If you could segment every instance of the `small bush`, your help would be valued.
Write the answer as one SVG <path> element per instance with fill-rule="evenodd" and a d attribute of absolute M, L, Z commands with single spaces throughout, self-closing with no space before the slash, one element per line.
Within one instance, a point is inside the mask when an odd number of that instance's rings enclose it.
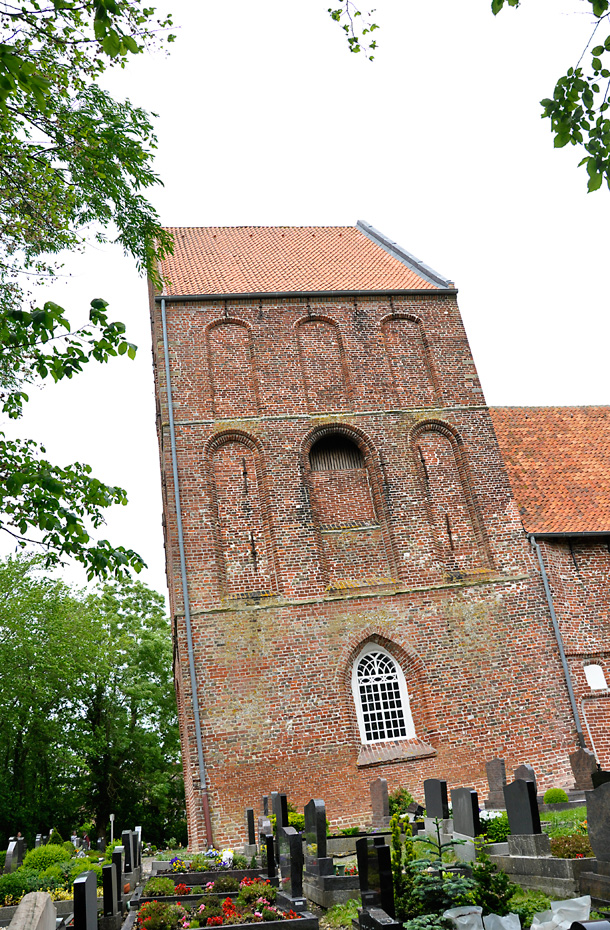
<path fill-rule="evenodd" d="M 204 904 L 198 909 L 199 918 L 204 926 L 208 917 L 218 917 L 223 915 L 220 899 L 214 895 L 206 896 Z"/>
<path fill-rule="evenodd" d="M 551 854 L 558 858 L 580 858 L 593 857 L 594 854 L 590 844 L 588 836 L 574 834 L 570 835 L 551 837 L 550 841 L 551 847 Z"/>
<path fill-rule="evenodd" d="M 340 836 L 357 836 L 360 832 L 360 828 L 357 826 L 353 826 L 351 827 L 344 828 L 339 831 Z"/>
<path fill-rule="evenodd" d="M 486 853 L 481 852 L 478 861 L 472 865 L 472 876 L 476 883 L 473 895 L 475 905 L 482 906 L 484 914 L 496 914 L 503 916 L 509 913 L 511 899 L 518 886 L 511 883 L 508 875 L 494 864 Z"/>
<path fill-rule="evenodd" d="M 256 881 L 251 884 L 241 886 L 239 894 L 239 901 L 244 904 L 253 904 L 257 899 L 261 897 L 271 904 L 275 902 L 277 895 L 277 889 L 266 882 L 260 881 Z"/>
<path fill-rule="evenodd" d="M 236 869 L 245 869 L 249 867 L 249 860 L 244 856 L 240 854 L 234 854 L 232 867 Z"/>
<path fill-rule="evenodd" d="M 67 858 L 70 858 L 75 852 L 75 848 L 71 841 L 65 841 L 62 845 L 63 849 L 67 854 Z"/>
<path fill-rule="evenodd" d="M 427 914 L 407 920 L 402 926 L 407 930 L 451 930 L 455 926 L 452 920 L 435 914 Z"/>
<path fill-rule="evenodd" d="M 44 870 L 40 875 L 40 882 L 42 887 L 57 888 L 64 887 L 69 881 L 71 862 L 64 862 L 62 863 L 57 863 Z"/>
<path fill-rule="evenodd" d="M 537 890 L 517 888 L 510 901 L 510 912 L 515 913 L 519 916 L 523 929 L 526 930 L 531 926 L 533 916 L 537 913 L 550 909 L 551 902 L 549 897 L 542 892 Z"/>
<path fill-rule="evenodd" d="M 149 879 L 144 888 L 143 894 L 147 897 L 152 897 L 172 895 L 174 894 L 175 885 L 173 880 L 166 877 L 159 876 Z"/>
<path fill-rule="evenodd" d="M 71 888 L 76 877 L 85 872 L 92 871 L 96 876 L 96 882 L 98 886 L 102 886 L 102 869 L 99 864 L 90 862 L 87 858 L 72 860 L 69 864 L 69 884 Z"/>
<path fill-rule="evenodd" d="M 298 832 L 303 832 L 305 828 L 305 819 L 304 814 L 299 813 L 290 811 L 288 814 L 288 826 L 294 827 Z"/>
<path fill-rule="evenodd" d="M 46 845 L 52 844 L 57 845 L 62 845 L 64 841 L 61 835 L 57 829 L 53 829 L 53 831 L 49 838 Z"/>
<path fill-rule="evenodd" d="M 2 871 L 4 866 L 7 850 L 2 850 L 4 851 L 0 851 L 0 874 Z"/>
<path fill-rule="evenodd" d="M 37 889 L 38 885 L 38 874 L 20 869 L 12 873 L 8 873 L 0 876 L 0 905 L 17 903 L 24 894 Z"/>
<path fill-rule="evenodd" d="M 239 890 L 239 882 L 236 878 L 226 875 L 228 876 L 222 876 L 215 880 L 213 889 L 215 894 L 216 893 L 222 894 Z"/>
<path fill-rule="evenodd" d="M 414 799 L 410 792 L 405 788 L 402 787 L 389 794 L 389 809 L 390 817 L 397 813 L 399 814 L 406 814 L 408 806 L 414 802 Z"/>
<path fill-rule="evenodd" d="M 543 804 L 550 804 L 566 802 L 569 800 L 566 792 L 560 788 L 550 788 L 545 793 L 543 799 Z"/>
<path fill-rule="evenodd" d="M 486 835 L 488 843 L 496 843 L 505 842 L 507 838 L 511 833 L 507 814 L 504 811 L 500 816 L 490 819 L 486 824 Z"/>
<path fill-rule="evenodd" d="M 62 845 L 52 845 L 48 844 L 31 850 L 27 853 L 24 859 L 23 866 L 29 869 L 34 869 L 41 872 L 50 866 L 59 862 L 66 861 L 66 852 Z"/>
<path fill-rule="evenodd" d="M 186 915 L 186 910 L 180 906 L 181 905 L 156 901 L 143 904 L 138 913 L 137 923 L 139 928 L 146 927 L 146 930 L 173 930 L 178 927 L 180 922 Z"/>

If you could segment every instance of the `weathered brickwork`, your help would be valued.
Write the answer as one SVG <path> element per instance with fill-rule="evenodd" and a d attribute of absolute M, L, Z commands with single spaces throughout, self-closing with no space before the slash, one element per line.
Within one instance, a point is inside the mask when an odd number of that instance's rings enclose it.
<path fill-rule="evenodd" d="M 522 527 L 453 293 L 431 290 L 414 295 L 167 301 L 167 317 L 181 506 L 206 771 L 215 843 L 244 842 L 244 809 L 272 790 L 284 790 L 296 805 L 323 796 L 334 827 L 370 822 L 369 782 L 381 774 L 391 789 L 403 784 L 421 799 L 423 780 L 434 775 L 486 791 L 485 761 L 494 756 L 505 757 L 508 771 L 525 761 L 535 765 L 540 788 L 573 785 L 568 758 L 578 741 L 538 567 Z M 169 589 L 176 632 L 176 675 L 191 847 L 205 844 L 180 574 L 159 302 L 151 301 Z M 353 661 L 368 642 L 377 643 L 392 655 L 405 675 L 416 734 L 413 741 L 362 746 L 352 690 Z M 609 553 L 600 545 L 581 555 L 580 580 L 589 592 L 573 601 L 574 579 L 563 546 L 544 548 L 565 588 L 564 634 L 575 677 L 584 697 L 583 660 L 607 658 Z M 312 469 L 310 454 L 317 441 L 337 434 L 359 449 L 354 466 L 333 471 Z M 603 740 L 602 698 L 586 705 L 593 738 Z"/>

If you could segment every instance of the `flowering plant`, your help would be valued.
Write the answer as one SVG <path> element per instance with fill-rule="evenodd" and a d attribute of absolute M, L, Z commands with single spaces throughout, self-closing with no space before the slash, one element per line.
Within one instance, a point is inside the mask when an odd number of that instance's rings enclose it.
<path fill-rule="evenodd" d="M 170 865 L 171 871 L 178 872 L 182 872 L 186 871 L 187 867 L 186 862 L 181 858 L 176 856 L 170 860 Z"/>

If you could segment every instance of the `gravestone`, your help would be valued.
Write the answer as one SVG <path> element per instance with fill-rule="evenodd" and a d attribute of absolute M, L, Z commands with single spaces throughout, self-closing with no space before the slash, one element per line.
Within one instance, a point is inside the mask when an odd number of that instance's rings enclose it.
<path fill-rule="evenodd" d="M 116 846 L 112 852 L 112 863 L 116 871 L 117 877 L 117 908 L 120 914 L 122 912 L 122 893 L 123 885 L 124 863 L 124 846 Z"/>
<path fill-rule="evenodd" d="M 276 818 L 275 832 L 276 838 L 276 861 L 279 865 L 279 836 L 283 827 L 288 827 L 288 820 L 287 799 L 286 795 L 278 792 L 272 792 L 270 796 L 272 807 L 272 812 Z"/>
<path fill-rule="evenodd" d="M 133 836 L 131 831 L 122 831 L 122 843 L 125 853 L 124 869 L 126 873 L 131 873 L 135 866 L 134 859 Z"/>
<path fill-rule="evenodd" d="M 19 867 L 23 864 L 23 860 L 27 851 L 27 844 L 25 838 L 17 835 L 16 839 L 17 847 L 17 862 Z"/>
<path fill-rule="evenodd" d="M 528 780 L 533 782 L 537 792 L 537 785 L 535 773 L 533 767 L 528 764 L 522 764 L 515 769 L 514 774 L 514 780 Z"/>
<path fill-rule="evenodd" d="M 273 833 L 271 822 L 269 818 L 265 816 L 259 816 L 258 821 L 258 834 L 259 838 Z M 265 840 L 260 840 L 261 844 L 263 844 Z"/>
<path fill-rule="evenodd" d="M 357 840 L 356 845 L 359 879 L 363 909 L 369 911 L 375 908 L 381 908 L 390 918 L 395 918 L 395 912 L 393 882 L 391 867 L 391 849 L 384 843 L 382 838 L 370 838 L 364 837 Z"/>
<path fill-rule="evenodd" d="M 507 782 L 506 776 L 505 761 L 499 758 L 495 758 L 485 763 L 489 789 L 489 795 L 485 802 L 486 808 L 495 809 L 504 807 L 504 798 L 503 789 Z"/>
<path fill-rule="evenodd" d="M 270 816 L 269 815 L 269 799 L 267 795 L 265 795 L 262 799 L 263 815 L 266 817 Z"/>
<path fill-rule="evenodd" d="M 426 812 L 426 817 L 430 819 L 438 819 L 447 820 L 449 817 L 449 810 L 447 788 L 447 781 L 438 779 L 428 779 L 424 781 L 424 789 Z"/>
<path fill-rule="evenodd" d="M 600 769 L 595 772 L 593 772 L 591 778 L 592 778 L 593 788 L 595 789 L 608 782 L 610 782 L 610 773 Z"/>
<path fill-rule="evenodd" d="M 372 829 L 386 829 L 389 825 L 389 802 L 387 780 L 383 778 L 376 778 L 370 785 L 370 790 L 372 810 Z"/>
<path fill-rule="evenodd" d="M 101 853 L 105 853 L 107 844 L 106 845 L 106 841 L 105 837 L 98 837 L 97 842 L 97 848 Z"/>
<path fill-rule="evenodd" d="M 574 787 L 577 790 L 593 790 L 592 774 L 597 771 L 597 765 L 595 755 L 592 751 L 585 748 L 580 748 L 569 755 L 570 763 L 575 780 Z"/>
<path fill-rule="evenodd" d="M 97 930 L 97 881 L 95 873 L 91 871 L 81 873 L 73 881 L 74 912 L 73 925 L 74 930 Z"/>
<path fill-rule="evenodd" d="M 276 876 L 275 841 L 274 836 L 271 832 L 265 835 L 261 835 L 261 846 L 264 851 L 263 856 L 263 862 L 266 866 L 266 874 L 269 879 L 277 877 Z"/>
<path fill-rule="evenodd" d="M 134 830 L 134 834 L 136 866 L 140 867 L 142 864 L 141 858 L 142 850 L 142 826 L 136 826 Z"/>
<path fill-rule="evenodd" d="M 248 841 L 248 845 L 256 845 L 256 835 L 255 828 L 254 809 L 252 808 L 246 808 L 246 824 Z"/>
<path fill-rule="evenodd" d="M 122 919 L 122 915 L 119 913 L 117 899 L 118 899 L 116 878 L 116 870 L 114 864 L 102 865 L 103 901 L 102 916 L 99 920 L 99 926 L 98 930 L 120 930 Z"/>
<path fill-rule="evenodd" d="M 305 806 L 304 810 L 305 820 L 305 867 L 308 872 L 323 875 L 335 874 L 332 857 L 327 857 L 326 810 L 324 802 L 319 799 L 311 799 Z"/>
<path fill-rule="evenodd" d="M 4 873 L 6 874 L 15 871 L 17 868 L 17 842 L 14 838 L 12 841 L 9 841 L 8 847 L 5 858 L 4 867 Z"/>
<path fill-rule="evenodd" d="M 588 836 L 595 856 L 598 862 L 610 863 L 610 782 L 606 782 L 593 790 L 586 793 Z"/>
<path fill-rule="evenodd" d="M 469 788 L 459 788 L 451 791 L 451 797 L 453 812 L 453 819 L 454 831 L 464 836 L 474 838 L 482 833 L 479 816 L 478 797 L 477 792 Z"/>
<path fill-rule="evenodd" d="M 504 796 L 511 834 L 522 836 L 542 833 L 535 784 L 530 780 L 518 779 L 504 787 Z"/>
<path fill-rule="evenodd" d="M 298 912 L 306 909 L 306 900 L 303 896 L 303 846 L 301 834 L 292 827 L 282 827 L 279 835 L 281 890 L 281 896 L 285 903 L 294 910 Z"/>
<path fill-rule="evenodd" d="M 407 812 L 416 820 L 422 816 L 424 812 L 424 808 L 417 802 L 415 801 L 407 806 Z"/>
<path fill-rule="evenodd" d="M 41 846 L 42 840 L 42 835 L 40 834 L 36 834 L 35 841 L 35 848 L 39 848 Z"/>

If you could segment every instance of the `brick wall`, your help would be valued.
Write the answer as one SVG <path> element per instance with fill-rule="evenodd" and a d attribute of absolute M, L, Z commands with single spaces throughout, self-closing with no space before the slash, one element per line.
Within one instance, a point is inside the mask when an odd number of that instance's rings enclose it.
<path fill-rule="evenodd" d="M 378 774 L 422 797 L 424 778 L 444 775 L 452 786 L 473 785 L 486 793 L 484 761 L 496 755 L 506 758 L 508 771 L 523 761 L 535 765 L 541 787 L 572 784 L 567 755 L 576 747 L 576 735 L 539 575 L 520 523 L 454 297 L 431 293 L 419 297 L 168 302 L 167 310 L 181 500 L 206 765 L 215 841 L 236 843 L 244 841 L 243 810 L 271 790 L 284 790 L 299 807 L 313 796 L 324 797 L 333 826 L 370 821 L 368 785 Z M 191 846 L 204 843 L 190 692 L 177 543 L 159 308 L 152 304 L 170 598 L 177 631 L 179 698 Z M 351 688 L 353 662 L 367 642 L 377 642 L 392 654 L 406 675 L 417 740 L 411 745 L 362 749 Z M 356 444 L 362 458 L 358 467 L 332 471 L 312 471 L 309 454 L 316 441 L 335 433 Z"/>

